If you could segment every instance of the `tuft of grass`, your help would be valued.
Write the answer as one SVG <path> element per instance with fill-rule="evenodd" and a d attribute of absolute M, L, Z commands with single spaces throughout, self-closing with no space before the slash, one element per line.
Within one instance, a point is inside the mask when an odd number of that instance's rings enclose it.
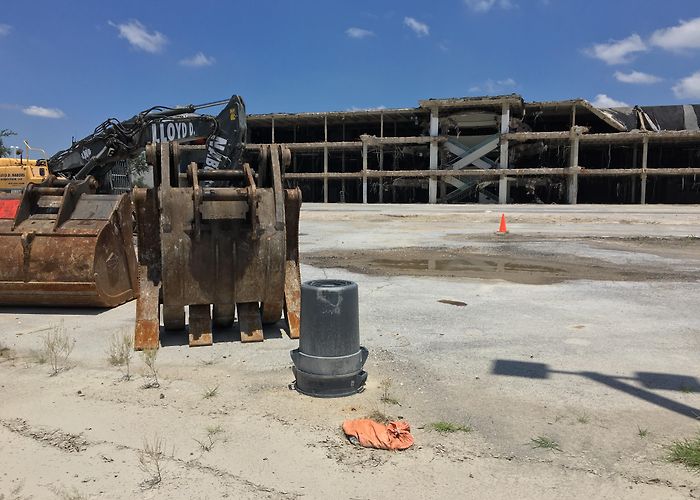
<path fill-rule="evenodd" d="M 387 404 L 400 405 L 399 401 L 391 395 L 391 388 L 394 382 L 390 378 L 386 378 L 381 381 L 379 385 L 382 390 L 382 394 L 380 398 L 380 401 Z"/>
<path fill-rule="evenodd" d="M 207 434 L 204 440 L 193 439 L 198 443 L 200 447 L 203 452 L 207 452 L 211 451 L 216 443 L 222 440 L 224 431 L 221 426 L 217 425 L 218 426 L 209 426 L 206 428 Z"/>
<path fill-rule="evenodd" d="M 670 450 L 668 458 L 671 462 L 683 464 L 688 468 L 700 470 L 700 433 L 696 438 L 689 440 L 676 441 L 670 446 Z"/>
<path fill-rule="evenodd" d="M 583 424 L 587 424 L 590 422 L 590 418 L 586 413 L 577 416 L 577 422 Z"/>
<path fill-rule="evenodd" d="M 445 421 L 439 421 L 428 424 L 430 428 L 440 433 L 450 433 L 461 432 L 468 433 L 473 431 L 472 427 L 467 425 L 457 424 L 451 422 Z"/>
<path fill-rule="evenodd" d="M 213 354 L 212 354 L 209 359 L 202 359 L 198 362 L 204 366 L 210 366 L 214 365 L 217 361 Z"/>
<path fill-rule="evenodd" d="M 68 368 L 68 359 L 74 347 L 74 341 L 68 338 L 63 321 L 60 324 L 52 326 L 50 331 L 43 337 L 42 347 L 36 359 L 42 364 L 48 362 L 51 368 L 51 376 L 55 376 L 62 371 Z"/>
<path fill-rule="evenodd" d="M 133 354 L 134 340 L 133 335 L 127 331 L 120 332 L 114 332 L 110 340 L 107 352 L 110 364 L 114 366 L 123 366 L 125 370 L 123 377 L 124 380 L 130 380 L 130 365 Z"/>
<path fill-rule="evenodd" d="M 64 487 L 52 487 L 51 490 L 56 496 L 62 500 L 88 500 L 88 496 L 82 493 L 75 487 L 68 489 Z M 2 500 L 3 496 L 0 496 L 0 500 Z"/>
<path fill-rule="evenodd" d="M 144 349 L 142 352 L 142 360 L 146 368 L 146 376 L 151 379 L 143 385 L 143 388 L 159 388 L 160 386 L 158 378 L 158 372 L 156 364 L 158 348 L 153 349 Z"/>
<path fill-rule="evenodd" d="M 4 361 L 5 360 L 12 361 L 14 358 L 14 352 L 2 342 L 0 342 L 0 362 Z M 2 500 L 1 497 L 0 500 Z"/>
<path fill-rule="evenodd" d="M 366 418 L 367 418 L 376 422 L 381 423 L 385 425 L 394 420 L 393 418 L 384 413 L 379 410 L 374 409 Z"/>
<path fill-rule="evenodd" d="M 24 481 L 22 481 L 10 490 L 8 498 L 2 493 L 0 493 L 0 500 L 30 500 L 33 496 L 24 496 L 22 491 L 24 487 Z"/>
<path fill-rule="evenodd" d="M 640 438 L 646 438 L 649 434 L 648 428 L 647 430 L 646 428 L 642 429 L 642 428 L 638 426 L 638 433 L 637 433 Z"/>
<path fill-rule="evenodd" d="M 160 436 L 154 435 L 151 440 L 144 439 L 143 449 L 138 452 L 139 469 L 149 476 L 142 484 L 146 488 L 152 488 L 161 482 L 164 469 L 164 461 L 166 458 L 166 441 Z"/>
<path fill-rule="evenodd" d="M 555 451 L 562 451 L 557 441 L 551 438 L 544 436 L 540 436 L 531 439 L 532 444 L 533 448 L 540 448 L 547 449 Z"/>
<path fill-rule="evenodd" d="M 205 399 L 210 399 L 216 396 L 218 392 L 219 387 L 218 385 L 212 388 L 207 388 L 207 389 L 203 395 L 204 400 Z"/>
<path fill-rule="evenodd" d="M 692 387 L 684 385 L 680 387 L 679 386 L 679 390 L 683 393 L 686 394 L 690 394 L 695 392 L 693 387 Z"/>

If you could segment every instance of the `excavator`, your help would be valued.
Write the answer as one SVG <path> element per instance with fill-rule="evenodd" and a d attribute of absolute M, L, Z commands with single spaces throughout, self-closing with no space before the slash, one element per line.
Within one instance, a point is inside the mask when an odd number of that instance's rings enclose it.
<path fill-rule="evenodd" d="M 299 337 L 300 279 L 298 260 L 298 225 L 301 197 L 299 189 L 283 189 L 282 175 L 291 158 L 289 150 L 279 145 L 264 145 L 256 151 L 245 150 L 246 120 L 244 101 L 234 94 L 229 100 L 177 107 L 154 106 L 123 122 L 112 117 L 98 126 L 92 134 L 48 159 L 49 177 L 40 184 L 29 183 L 22 193 L 0 194 L 0 305 L 113 307 L 137 297 L 135 336 L 136 349 L 157 348 L 162 323 L 165 330 L 184 330 L 189 316 L 189 346 L 208 345 L 213 342 L 212 326 L 230 326 L 237 316 L 243 342 L 263 340 L 263 323 L 276 323 L 284 316 L 290 338 Z M 152 188 L 134 188 L 131 195 L 109 193 L 109 173 L 118 162 L 137 157 L 144 151 L 154 179 Z M 217 116 L 196 113 L 201 109 L 224 105 Z M 132 207 L 135 214 L 138 256 L 133 247 Z"/>

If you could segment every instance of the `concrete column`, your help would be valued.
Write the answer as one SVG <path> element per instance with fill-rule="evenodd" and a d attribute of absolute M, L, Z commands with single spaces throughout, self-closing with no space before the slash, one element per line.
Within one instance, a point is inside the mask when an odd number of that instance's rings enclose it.
<path fill-rule="evenodd" d="M 646 204 L 646 199 L 647 177 L 646 171 L 648 164 L 648 138 L 646 135 L 644 138 L 642 152 L 642 166 L 641 183 L 640 204 Z"/>
<path fill-rule="evenodd" d="M 571 172 L 569 176 L 567 185 L 568 199 L 568 204 L 577 204 L 578 188 L 578 171 L 580 135 L 578 130 L 576 127 L 572 127 L 571 132 L 570 146 L 569 161 L 569 165 Z"/>
<path fill-rule="evenodd" d="M 383 145 L 381 143 L 379 153 L 379 170 L 383 172 L 384 162 L 384 156 Z M 379 199 L 378 198 L 379 203 L 383 203 L 383 177 L 379 177 L 379 191 L 378 195 Z M 380 118 L 380 137 L 383 138 L 384 136 L 384 115 L 385 114 L 381 113 Z"/>
<path fill-rule="evenodd" d="M 274 145 L 275 141 L 275 123 L 274 116 L 271 120 L 271 141 Z"/>
<path fill-rule="evenodd" d="M 634 176 L 631 179 L 631 190 L 630 201 L 633 205 L 636 201 L 636 192 L 637 180 Z M 638 160 L 638 148 L 636 144 L 633 146 L 632 169 L 637 168 Z"/>
<path fill-rule="evenodd" d="M 341 192 L 342 194 L 341 201 L 344 202 L 347 194 L 346 191 L 346 183 L 345 178 L 342 178 L 341 183 Z M 344 174 L 345 170 L 345 151 L 344 147 L 341 151 L 341 170 Z M 345 123 L 343 120 L 342 129 L 342 141 L 345 141 Z"/>
<path fill-rule="evenodd" d="M 327 145 L 324 145 L 323 170 L 324 174 L 328 174 L 328 149 Z M 323 199 L 324 203 L 328 203 L 328 178 L 324 176 L 323 183 Z M 328 142 L 327 116 L 324 116 L 324 142 Z"/>
<path fill-rule="evenodd" d="M 429 170 L 438 170 L 438 144 L 436 139 L 430 141 L 429 158 Z M 439 130 L 439 117 L 437 108 L 431 109 L 430 124 L 430 136 L 435 138 L 438 136 Z M 437 204 L 437 177 L 430 177 L 429 182 L 429 204 Z"/>
<path fill-rule="evenodd" d="M 368 154 L 368 147 L 367 142 L 363 140 L 362 153 L 362 170 L 363 174 L 362 179 L 362 204 L 368 204 L 367 181 Z"/>
<path fill-rule="evenodd" d="M 507 139 L 504 139 L 503 134 L 508 134 L 510 127 L 510 108 L 508 104 L 504 103 L 502 107 L 502 113 L 500 127 L 500 132 L 501 136 L 500 143 L 499 166 L 500 169 L 507 169 L 508 167 L 509 145 Z M 508 181 L 506 176 L 501 176 L 499 180 L 499 204 L 506 204 L 508 200 Z"/>

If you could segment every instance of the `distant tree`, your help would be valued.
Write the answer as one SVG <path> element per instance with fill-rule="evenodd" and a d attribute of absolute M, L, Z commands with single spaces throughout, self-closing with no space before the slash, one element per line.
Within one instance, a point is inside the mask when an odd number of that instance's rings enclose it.
<path fill-rule="evenodd" d="M 5 157 L 10 156 L 11 152 L 9 148 L 4 145 L 3 138 L 11 136 L 17 135 L 16 132 L 9 129 L 0 129 L 0 157 Z"/>
<path fill-rule="evenodd" d="M 142 176 L 149 168 L 146 159 L 145 151 L 142 151 L 137 157 L 132 158 L 127 161 L 129 169 L 133 177 L 134 176 Z"/>

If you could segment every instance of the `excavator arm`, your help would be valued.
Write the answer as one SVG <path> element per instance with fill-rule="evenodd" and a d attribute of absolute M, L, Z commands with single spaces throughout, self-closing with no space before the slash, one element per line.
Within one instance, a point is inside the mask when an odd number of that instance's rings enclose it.
<path fill-rule="evenodd" d="M 238 165 L 245 146 L 246 128 L 245 106 L 241 97 L 234 95 L 227 101 L 218 101 L 210 103 L 169 108 L 161 106 L 154 107 L 144 111 L 127 120 L 121 121 L 111 118 L 99 125 L 92 134 L 75 143 L 69 148 L 53 155 L 48 162 L 50 172 L 57 176 L 80 180 L 92 175 L 101 181 L 118 161 L 135 157 L 150 143 L 156 144 L 163 142 L 192 143 L 206 141 L 207 151 L 203 167 L 218 169 L 234 168 Z M 198 114 L 197 110 L 222 104 L 226 105 L 217 116 Z"/>

